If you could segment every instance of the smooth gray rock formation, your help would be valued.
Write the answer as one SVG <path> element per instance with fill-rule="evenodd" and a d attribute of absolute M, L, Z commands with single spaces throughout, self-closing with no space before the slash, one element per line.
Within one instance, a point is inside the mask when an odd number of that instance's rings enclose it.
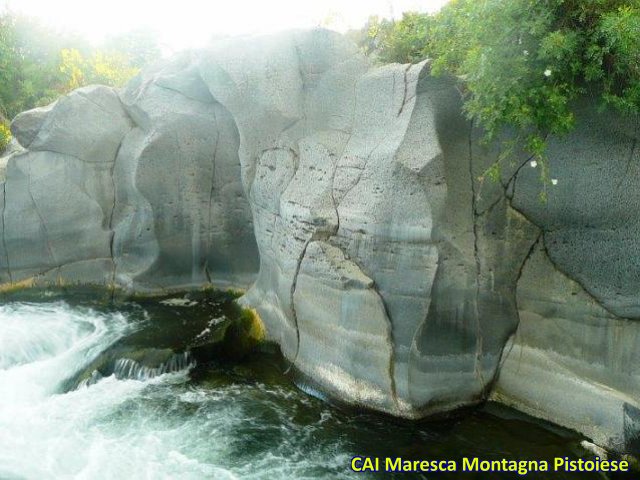
<path fill-rule="evenodd" d="M 6 170 L 9 159 L 15 154 L 20 153 L 24 151 L 24 149 L 18 142 L 15 138 L 11 138 L 9 144 L 7 145 L 2 153 L 0 153 L 0 180 L 4 181 L 6 177 Z"/>
<path fill-rule="evenodd" d="M 551 176 L 559 181 L 556 187 L 548 186 L 548 201 L 543 205 L 538 200 L 538 193 L 544 185 L 536 181 L 537 171 L 531 168 L 524 168 L 515 184 L 514 206 L 545 231 L 544 243 L 551 259 L 557 267 L 579 283 L 610 312 L 619 317 L 640 319 L 640 237 L 637 233 L 640 227 L 640 218 L 635 214 L 640 208 L 640 191 L 637 187 L 637 177 L 640 170 L 640 118 L 625 118 L 610 111 L 599 111 L 585 100 L 578 107 L 575 131 L 563 139 L 550 138 L 548 150 Z"/>
<path fill-rule="evenodd" d="M 75 282 L 109 284 L 112 259 L 110 252 L 111 232 L 109 222 L 114 203 L 113 166 L 120 143 L 131 125 L 115 91 L 106 87 L 86 87 L 60 99 L 50 109 L 36 109 L 34 122 L 29 120 L 29 111 L 17 117 L 18 124 L 40 125 L 38 131 L 13 128 L 17 141 L 24 141 L 30 148 L 14 155 L 8 161 L 5 180 L 3 184 L 2 227 L 3 253 L 0 257 L 0 265 L 4 281 L 19 282 L 37 275 L 46 283 L 71 283 Z"/>
<path fill-rule="evenodd" d="M 37 135 L 43 123 L 56 103 L 55 102 L 47 106 L 33 109 L 17 115 L 13 120 L 11 124 L 11 131 L 14 138 L 19 144 L 25 148 L 28 148 Z"/>
<path fill-rule="evenodd" d="M 89 86 L 60 99 L 52 106 L 18 115 L 11 129 L 26 150 L 9 155 L 0 200 L 2 210 L 0 268 L 4 288 L 31 284 L 82 283 L 147 293 L 215 284 L 250 287 L 241 302 L 258 310 L 268 332 L 303 381 L 342 401 L 408 418 L 443 414 L 484 401 L 489 395 L 532 414 L 583 432 L 602 446 L 626 453 L 638 450 L 640 426 L 639 318 L 638 183 L 634 175 L 638 124 L 633 120 L 596 114 L 593 106 L 584 105 L 575 134 L 566 139 L 550 139 L 550 168 L 559 185 L 549 187 L 549 202 L 540 204 L 538 171 L 527 166 L 527 155 L 517 151 L 498 184 L 481 179 L 500 154 L 501 144 L 482 145 L 481 132 L 462 116 L 460 94 L 450 80 L 431 78 L 428 63 L 373 67 L 357 48 L 338 34 L 317 30 L 222 41 L 203 51 L 182 54 L 146 70 L 121 91 Z"/>
<path fill-rule="evenodd" d="M 640 252 L 639 226 L 635 213 L 640 207 L 636 172 L 639 158 L 636 146 L 640 134 L 638 118 L 625 118 L 608 111 L 601 112 L 585 101 L 578 105 L 577 129 L 566 138 L 550 138 L 548 150 L 550 175 L 557 180 L 557 185 L 545 185 L 536 179 L 540 172 L 526 164 L 515 179 L 511 193 L 513 206 L 541 228 L 542 234 L 524 268 L 517 292 L 520 321 L 516 334 L 508 346 L 494 393 L 494 397 L 521 410 L 584 433 L 600 445 L 622 452 L 640 452 L 640 325 L 638 318 L 640 310 L 638 261 Z M 547 188 L 548 202 L 539 202 L 539 192 Z"/>
<path fill-rule="evenodd" d="M 356 264 L 348 260 L 340 249 L 321 241 L 312 241 L 307 247 L 298 275 L 294 297 L 294 306 L 299 323 L 299 347 L 296 358 L 296 362 L 303 374 L 334 396 L 345 401 L 387 411 L 395 411 L 393 376 L 389 374 L 393 365 L 393 343 L 391 327 L 383 301 L 370 278 L 365 275 Z"/>
<path fill-rule="evenodd" d="M 518 286 L 518 304 L 520 311 L 520 324 L 514 337 L 507 347 L 493 398 L 535 416 L 547 419 L 584 433 L 596 443 L 619 451 L 638 452 L 639 431 L 637 422 L 640 406 L 640 322 L 616 318 L 599 305 L 582 287 L 559 271 L 550 261 L 540 240 L 527 263 Z"/>
<path fill-rule="evenodd" d="M 136 125 L 124 139 L 114 174 L 117 195 L 113 220 L 115 231 L 113 247 L 116 266 L 116 283 L 131 288 L 169 288 L 198 286 L 207 283 L 249 285 L 258 267 L 258 262 L 250 210 L 242 190 L 238 149 L 238 134 L 232 119 L 224 107 L 215 101 L 198 75 L 193 73 L 193 59 L 185 55 L 132 81 L 121 94 L 124 105 Z"/>
<path fill-rule="evenodd" d="M 248 285 L 256 274 L 258 263 L 250 211 L 241 186 L 237 130 L 225 109 L 215 102 L 198 76 L 184 66 L 194 62 L 188 55 L 138 76 L 122 93 L 106 87 L 92 86 L 77 90 L 48 107 L 20 114 L 12 124 L 14 135 L 28 149 L 13 155 L 7 160 L 6 180 L 3 184 L 2 212 L 3 248 L 0 264 L 5 282 L 39 284 L 94 284 L 136 291 L 158 291 L 199 286 L 207 284 Z"/>

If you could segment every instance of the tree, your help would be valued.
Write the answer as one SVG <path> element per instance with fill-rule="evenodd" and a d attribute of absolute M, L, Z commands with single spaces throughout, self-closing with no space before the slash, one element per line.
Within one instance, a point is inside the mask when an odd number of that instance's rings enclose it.
<path fill-rule="evenodd" d="M 137 31 L 110 38 L 101 48 L 94 48 L 80 36 L 54 30 L 31 18 L 6 11 L 0 14 L 0 152 L 2 152 L 10 140 L 8 121 L 22 111 L 50 103 L 61 95 L 84 85 L 95 83 L 118 87 L 123 85 L 146 64 L 160 58 L 160 48 L 155 35 L 147 31 Z"/>
<path fill-rule="evenodd" d="M 124 85 L 127 81 L 138 73 L 140 69 L 131 65 L 127 56 L 119 52 L 96 51 L 91 56 L 85 57 L 76 49 L 62 49 L 60 53 L 61 60 L 59 68 L 66 80 L 63 90 L 70 91 L 88 84 L 100 84 L 118 87 Z"/>
<path fill-rule="evenodd" d="M 421 61 L 425 58 L 424 48 L 426 39 L 433 20 L 433 16 L 412 12 L 404 12 L 402 20 L 397 22 L 385 19 L 380 20 L 376 17 L 371 18 L 367 27 L 368 36 L 377 49 L 378 59 L 385 63 L 413 63 Z"/>
<path fill-rule="evenodd" d="M 56 86 L 61 80 L 57 67 L 58 60 L 57 37 L 35 21 L 26 17 L 8 14 L 0 15 L 0 109 L 5 117 L 11 118 L 24 109 L 31 108 L 37 104 L 57 97 Z"/>
<path fill-rule="evenodd" d="M 140 68 L 161 58 L 162 53 L 157 34 L 155 31 L 147 29 L 140 29 L 111 36 L 106 39 L 101 49 L 110 54 L 118 54 L 127 59 L 127 63 L 129 67 Z"/>
<path fill-rule="evenodd" d="M 601 101 L 602 106 L 611 106 L 626 114 L 640 115 L 640 0 L 453 0 L 435 15 L 411 14 L 379 32 L 379 58 L 384 61 L 414 61 L 431 58 L 433 75 L 449 74 L 458 79 L 465 95 L 464 109 L 469 118 L 476 120 L 486 130 L 486 139 L 491 140 L 507 126 L 520 133 L 520 139 L 539 164 L 543 182 L 549 181 L 545 160 L 546 135 L 563 135 L 574 127 L 573 101 L 581 95 L 588 93 Z M 488 174 L 499 176 L 499 165 L 494 165 Z"/>
<path fill-rule="evenodd" d="M 111 86 L 121 86 L 146 64 L 160 58 L 160 50 L 155 34 L 147 31 L 138 31 L 111 37 L 99 48 L 92 47 L 85 39 L 80 36 L 54 30 L 31 18 L 6 11 L 0 15 L 0 111 L 4 117 L 11 119 L 19 112 L 49 103 L 70 90 L 92 83 L 98 83 Z"/>

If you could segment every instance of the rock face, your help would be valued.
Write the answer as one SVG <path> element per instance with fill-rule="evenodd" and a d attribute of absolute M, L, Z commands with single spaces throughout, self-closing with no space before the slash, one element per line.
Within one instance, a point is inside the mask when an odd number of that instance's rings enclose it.
<path fill-rule="evenodd" d="M 514 206 L 542 229 L 543 233 L 524 268 L 516 289 L 521 322 L 512 343 L 508 346 L 495 391 L 496 398 L 534 415 L 552 420 L 584 433 L 600 444 L 621 451 L 640 453 L 640 299 L 638 292 L 640 281 L 638 266 L 640 246 L 637 212 L 640 205 L 637 175 L 640 157 L 636 148 L 640 135 L 640 119 L 622 118 L 598 111 L 586 103 L 578 106 L 577 128 L 569 137 L 549 141 L 550 170 L 559 183 L 548 191 L 548 202 L 542 204 L 537 198 L 542 185 L 535 181 L 536 173 L 533 168 L 526 168 L 517 176 L 512 194 Z"/>
<path fill-rule="evenodd" d="M 372 67 L 353 45 L 338 35 L 320 30 L 221 42 L 201 52 L 184 54 L 145 71 L 120 92 L 104 87 L 82 88 L 46 108 L 20 114 L 12 123 L 14 134 L 25 150 L 10 155 L 3 185 L 0 266 L 5 287 L 17 284 L 84 283 L 145 293 L 210 284 L 251 286 L 241 301 L 257 309 L 269 333 L 305 383 L 346 402 L 410 418 L 441 414 L 483 402 L 489 395 L 535 415 L 583 432 L 604 446 L 628 453 L 640 449 L 640 299 L 638 292 L 637 182 L 632 175 L 638 130 L 632 120 L 600 117 L 586 104 L 574 138 L 551 141 L 551 174 L 559 179 L 544 205 L 537 200 L 541 184 L 522 153 L 496 184 L 478 180 L 498 157 L 500 145 L 481 146 L 481 133 L 462 117 L 460 95 L 450 81 L 429 76 L 429 63 Z"/>
<path fill-rule="evenodd" d="M 12 155 L 8 161 L 3 190 L 3 238 L 0 265 L 4 282 L 16 283 L 88 283 L 139 291 L 157 291 L 169 287 L 193 287 L 208 283 L 248 285 L 259 267 L 250 210 L 241 187 L 237 129 L 226 110 L 212 98 L 204 84 L 183 68 L 192 61 L 187 57 L 181 57 L 136 79 L 122 92 L 98 86 L 79 89 L 49 107 L 19 114 L 11 125 L 14 136 L 26 150 Z"/>

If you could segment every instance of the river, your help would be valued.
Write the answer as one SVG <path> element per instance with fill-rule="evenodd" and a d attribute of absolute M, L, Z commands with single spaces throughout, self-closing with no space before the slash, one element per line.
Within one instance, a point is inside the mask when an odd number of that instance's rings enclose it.
<path fill-rule="evenodd" d="M 11 302 L 0 306 L 0 479 L 251 479 L 434 478 L 425 474 L 397 474 L 356 473 L 350 470 L 351 458 L 359 455 L 454 459 L 463 457 L 551 459 L 555 456 L 585 457 L 578 435 L 539 423 L 513 411 L 492 404 L 457 419 L 433 423 L 397 421 L 381 415 L 332 406 L 296 388 L 282 373 L 281 359 L 274 353 L 258 352 L 238 362 L 214 361 L 199 366 L 188 361 L 161 375 L 140 375 L 135 379 L 111 375 L 69 390 L 67 381 L 107 349 L 140 327 L 140 318 L 152 323 L 162 308 L 150 311 L 142 306 L 128 304 L 118 308 L 46 299 L 36 302 Z M 550 473 L 537 478 L 579 478 Z M 483 474 L 447 478 L 491 478 Z"/>

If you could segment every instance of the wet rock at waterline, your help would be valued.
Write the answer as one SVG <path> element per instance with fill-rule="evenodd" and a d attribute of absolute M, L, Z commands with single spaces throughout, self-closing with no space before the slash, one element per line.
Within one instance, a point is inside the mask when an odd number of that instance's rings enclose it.
<path fill-rule="evenodd" d="M 136 314 L 139 319 L 130 323 L 128 329 L 119 340 L 105 349 L 82 369 L 65 382 L 65 390 L 72 390 L 80 386 L 91 385 L 105 377 L 113 375 L 118 379 L 147 380 L 166 373 L 179 372 L 199 364 L 205 364 L 213 361 L 240 360 L 264 340 L 264 331 L 259 319 L 253 312 L 241 308 L 233 301 L 234 295 L 222 292 L 194 292 L 187 295 L 135 300 L 112 304 L 111 308 L 116 310 L 123 309 Z"/>
<path fill-rule="evenodd" d="M 10 155 L 3 184 L 0 265 L 3 287 L 77 283 L 141 293 L 214 284 L 250 286 L 241 303 L 256 309 L 265 324 L 268 338 L 279 344 L 287 361 L 324 392 L 354 404 L 413 419 L 479 404 L 490 395 L 540 417 L 579 430 L 603 446 L 628 453 L 637 448 L 640 395 L 638 313 L 636 254 L 640 243 L 635 212 L 636 177 L 628 174 L 636 156 L 637 122 L 606 116 L 589 105 L 580 110 L 574 136 L 550 140 L 550 167 L 559 184 L 543 187 L 524 154 L 504 170 L 501 184 L 478 180 L 499 155 L 500 145 L 481 145 L 481 133 L 462 116 L 460 95 L 451 81 L 429 77 L 429 64 L 373 66 L 349 41 L 334 33 L 320 30 L 222 41 L 205 50 L 180 55 L 143 72 L 120 92 L 95 86 L 72 93 L 48 109 L 22 113 L 14 122 L 14 132 L 26 150 Z M 580 391 L 579 400 L 555 402 L 570 392 Z M 541 188 L 549 188 L 547 205 L 537 201 Z"/>

